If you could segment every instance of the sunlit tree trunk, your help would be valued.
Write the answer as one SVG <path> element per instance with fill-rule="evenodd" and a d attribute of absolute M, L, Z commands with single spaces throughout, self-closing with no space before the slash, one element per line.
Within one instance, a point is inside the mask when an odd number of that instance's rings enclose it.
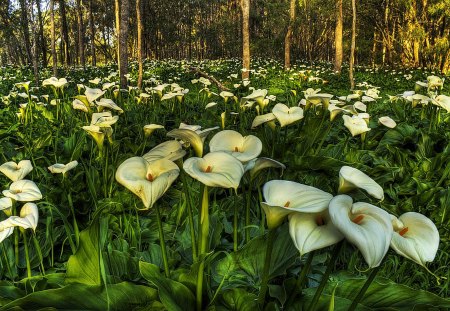
<path fill-rule="evenodd" d="M 143 31 L 142 22 L 142 7 L 141 0 L 136 0 L 136 8 L 137 30 L 137 51 L 139 68 L 137 85 L 140 90 L 142 88 L 143 72 L 143 65 L 142 44 L 142 29 Z"/>
<path fill-rule="evenodd" d="M 121 88 L 127 88 L 127 79 L 125 75 L 128 73 L 128 52 L 127 48 L 128 34 L 129 4 L 129 0 L 121 0 L 120 13 L 120 19 L 119 26 L 120 24 L 119 41 L 119 57 L 120 55 L 119 61 L 120 83 Z"/>
<path fill-rule="evenodd" d="M 353 90 L 355 85 L 353 74 L 354 61 L 356 41 L 356 0 L 352 0 L 352 15 L 353 13 L 352 20 L 352 29 L 351 44 L 351 48 L 349 66 L 349 74 L 350 84 L 351 90 Z"/>
<path fill-rule="evenodd" d="M 295 20 L 296 0 L 290 0 L 289 18 L 289 22 L 286 35 L 285 38 L 285 68 L 286 70 L 290 69 L 291 55 L 291 44 L 293 31 L 293 27 Z"/>
<path fill-rule="evenodd" d="M 77 0 L 76 3 L 77 16 L 78 36 L 78 46 L 80 62 L 82 67 L 84 68 L 85 66 L 84 42 L 84 37 L 83 16 L 81 3 L 81 0 Z"/>
<path fill-rule="evenodd" d="M 241 0 L 242 21 L 243 53 L 242 55 L 243 59 L 243 64 L 242 79 L 249 79 L 250 61 L 250 46 L 249 23 L 250 0 Z"/>
<path fill-rule="evenodd" d="M 26 0 L 19 0 L 20 4 L 21 18 L 21 26 L 23 34 L 25 46 L 28 62 L 30 65 L 32 62 L 32 55 L 29 30 L 29 25 L 27 11 L 27 5 Z"/>
<path fill-rule="evenodd" d="M 30 18 L 32 27 L 33 41 L 32 48 L 32 60 L 34 76 L 36 85 L 39 85 L 39 70 L 38 66 L 39 58 L 39 49 L 38 45 L 39 39 L 38 29 L 35 17 L 34 16 L 34 10 L 33 6 L 34 6 L 33 0 L 31 0 L 30 4 L 31 8 L 30 12 L 31 12 Z"/>
<path fill-rule="evenodd" d="M 50 0 L 50 13 L 51 41 L 52 60 L 53 74 L 56 78 L 57 76 L 57 62 L 56 43 L 55 23 L 54 18 L 54 1 L 56 0 Z"/>
<path fill-rule="evenodd" d="M 115 22 L 116 30 L 117 48 L 117 52 L 116 50 L 117 56 L 117 61 L 118 65 L 120 61 L 120 47 L 119 49 L 120 43 L 120 10 L 121 10 L 120 6 L 120 2 L 119 0 L 115 0 Z M 120 65 L 119 67 L 119 76 L 120 74 Z"/>
<path fill-rule="evenodd" d="M 89 14 L 90 34 L 90 46 L 92 61 L 92 65 L 95 66 L 96 66 L 96 59 L 95 40 L 95 28 L 93 16 L 92 4 L 92 0 L 89 0 Z"/>
<path fill-rule="evenodd" d="M 336 12 L 335 10 L 336 15 L 335 36 L 335 54 L 334 71 L 339 72 L 340 74 L 341 71 L 343 59 L 343 1 L 341 0 L 336 0 Z"/>
<path fill-rule="evenodd" d="M 38 16 L 39 30 L 39 36 L 40 48 L 42 52 L 42 55 L 43 67 L 47 67 L 47 49 L 44 34 L 44 30 L 42 14 L 41 9 L 41 2 L 40 0 L 36 0 L 37 12 Z"/>
<path fill-rule="evenodd" d="M 61 41 L 63 54 L 64 56 L 64 62 L 66 66 L 70 65 L 71 61 L 70 60 L 70 51 L 69 53 L 70 45 L 68 31 L 68 27 L 67 22 L 65 4 L 65 0 L 59 0 L 59 7 L 61 22 L 61 36 L 62 40 Z"/>

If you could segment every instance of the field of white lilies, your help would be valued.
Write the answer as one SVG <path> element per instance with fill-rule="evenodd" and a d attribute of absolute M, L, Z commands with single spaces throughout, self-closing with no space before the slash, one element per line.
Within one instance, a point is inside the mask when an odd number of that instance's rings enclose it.
<path fill-rule="evenodd" d="M 240 80 L 240 61 L 232 59 L 200 62 L 154 61 L 145 63 L 143 89 L 136 88 L 136 64 L 132 64 L 128 89 L 120 89 L 115 65 L 60 70 L 58 79 L 44 69 L 38 84 L 26 68 L 0 67 L 0 210 L 0 310 L 309 310 L 450 310 L 450 85 L 444 76 L 422 68 L 398 70 L 358 67 L 355 73 L 357 88 L 350 92 L 346 75 L 336 75 L 328 64 L 298 64 L 285 72 L 277 61 L 256 60 L 249 80 Z"/>

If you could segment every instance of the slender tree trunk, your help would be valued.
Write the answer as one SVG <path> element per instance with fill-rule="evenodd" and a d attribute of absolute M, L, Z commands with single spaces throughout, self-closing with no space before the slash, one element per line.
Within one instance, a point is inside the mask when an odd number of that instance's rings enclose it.
<path fill-rule="evenodd" d="M 293 31 L 293 26 L 295 21 L 296 5 L 296 1 L 298 0 L 290 0 L 289 18 L 289 22 L 286 35 L 285 38 L 285 70 L 289 70 L 290 69 L 291 57 L 291 43 Z"/>
<path fill-rule="evenodd" d="M 82 9 L 81 0 L 77 0 L 76 3 L 77 16 L 78 32 L 78 46 L 80 62 L 82 67 L 85 68 L 85 64 L 84 43 L 84 35 L 83 18 L 83 14 Z"/>
<path fill-rule="evenodd" d="M 352 0 L 352 31 L 351 42 L 350 63 L 349 74 L 350 84 L 351 90 L 353 90 L 355 85 L 355 83 L 353 75 L 353 70 L 355 54 L 356 38 L 356 0 Z"/>
<path fill-rule="evenodd" d="M 121 88 L 127 88 L 127 79 L 125 75 L 128 73 L 128 53 L 127 49 L 128 35 L 128 30 L 129 8 L 129 0 L 121 0 L 121 5 L 120 9 L 121 9 L 120 19 L 119 26 L 120 24 L 119 41 L 119 54 L 120 56 L 119 61 L 120 83 Z"/>
<path fill-rule="evenodd" d="M 29 25 L 27 11 L 27 7 L 26 0 L 19 0 L 21 13 L 21 26 L 24 38 L 25 47 L 27 55 L 28 63 L 31 64 L 32 62 L 32 55 L 29 30 Z"/>
<path fill-rule="evenodd" d="M 32 57 L 32 59 L 34 76 L 36 85 L 39 85 L 39 70 L 38 66 L 39 50 L 38 44 L 39 40 L 38 28 L 36 24 L 37 24 L 33 13 L 34 11 L 33 4 L 33 0 L 31 0 L 31 4 L 30 2 L 31 8 L 31 17 L 30 15 L 33 32 Z M 38 4 L 38 2 L 35 3 Z"/>
<path fill-rule="evenodd" d="M 116 30 L 117 48 L 117 62 L 119 65 L 120 61 L 120 47 L 119 49 L 120 43 L 120 11 L 121 9 L 119 0 L 115 0 L 115 18 Z M 120 75 L 120 66 L 118 66 L 119 68 L 119 77 Z"/>
<path fill-rule="evenodd" d="M 241 0 L 242 19 L 242 23 L 243 51 L 243 64 L 242 79 L 249 79 L 250 61 L 250 46 L 249 23 L 250 0 Z"/>
<path fill-rule="evenodd" d="M 41 9 L 41 2 L 40 0 L 36 0 L 37 12 L 38 16 L 39 28 L 39 34 L 40 48 L 42 52 L 42 57 L 43 65 L 44 69 L 48 65 L 47 60 L 47 50 L 46 43 L 44 35 L 44 30 L 42 14 Z"/>
<path fill-rule="evenodd" d="M 143 29 L 142 24 L 142 5 L 141 0 L 136 0 L 136 8 L 137 30 L 137 51 L 139 68 L 138 75 L 138 80 L 137 85 L 140 90 L 142 88 L 143 72 L 143 63 L 142 42 L 142 33 Z"/>
<path fill-rule="evenodd" d="M 57 62 L 56 43 L 55 23 L 54 18 L 54 1 L 56 0 L 50 0 L 50 14 L 51 34 L 51 46 L 52 56 L 53 72 L 53 76 L 57 77 Z"/>
<path fill-rule="evenodd" d="M 334 71 L 340 73 L 342 68 L 343 56 L 343 0 L 336 0 L 336 15 L 335 38 L 335 54 Z"/>
<path fill-rule="evenodd" d="M 96 66 L 96 59 L 95 40 L 95 28 L 93 15 L 92 4 L 92 0 L 89 0 L 89 14 L 90 34 L 90 46 L 92 61 L 92 66 Z"/>
<path fill-rule="evenodd" d="M 70 45 L 68 32 L 68 28 L 66 14 L 65 4 L 65 0 L 59 0 L 59 7 L 61 22 L 61 39 L 64 56 L 64 61 L 66 66 L 69 66 L 71 63 L 69 49 L 70 49 Z"/>

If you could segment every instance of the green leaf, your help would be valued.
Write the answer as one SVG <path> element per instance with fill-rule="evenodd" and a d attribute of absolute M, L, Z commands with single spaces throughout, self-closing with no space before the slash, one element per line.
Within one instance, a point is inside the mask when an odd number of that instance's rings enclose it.
<path fill-rule="evenodd" d="M 160 300 L 167 309 L 173 311 L 185 311 L 194 310 L 195 302 L 195 298 L 192 292 L 183 284 L 167 278 L 160 274 L 159 267 L 153 264 L 141 261 L 139 263 L 139 268 L 142 275 L 145 279 L 155 285 L 158 289 Z"/>
<path fill-rule="evenodd" d="M 241 288 L 235 288 L 230 290 L 225 291 L 222 297 L 222 302 L 227 309 L 227 310 L 244 311 L 249 311 L 258 310 L 259 308 L 256 295 L 247 292 Z"/>
<path fill-rule="evenodd" d="M 100 270 L 99 241 L 99 227 L 98 223 L 90 224 L 92 225 L 80 233 L 80 244 L 75 254 L 70 257 L 67 264 L 66 283 L 82 283 L 88 285 L 101 285 Z"/>
<path fill-rule="evenodd" d="M 135 307 L 149 305 L 158 298 L 155 290 L 149 287 L 125 282 L 117 284 L 109 285 L 106 290 L 104 286 L 94 286 L 82 284 L 71 284 L 59 289 L 53 289 L 36 292 L 14 301 L 2 307 L 0 310 L 9 310 L 14 308 L 16 310 L 37 310 L 50 307 L 60 310 L 131 310 Z"/>

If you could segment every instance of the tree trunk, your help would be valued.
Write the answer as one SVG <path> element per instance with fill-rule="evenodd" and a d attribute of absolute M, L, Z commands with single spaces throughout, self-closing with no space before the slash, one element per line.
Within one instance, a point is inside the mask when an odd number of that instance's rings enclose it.
<path fill-rule="evenodd" d="M 32 58 L 34 76 L 36 85 L 39 85 L 39 70 L 38 66 L 39 50 L 38 45 L 39 39 L 38 28 L 36 24 L 36 21 L 33 14 L 34 10 L 33 5 L 33 0 L 31 0 L 31 4 L 30 2 L 31 8 L 31 14 L 30 18 L 32 26 L 33 31 Z M 38 2 L 35 3 L 38 4 Z"/>
<path fill-rule="evenodd" d="M 92 66 L 96 66 L 96 60 L 95 41 L 95 28 L 93 16 L 92 4 L 92 0 L 89 0 L 89 14 L 90 34 L 90 46 L 92 61 Z"/>
<path fill-rule="evenodd" d="M 115 0 L 115 18 L 116 30 L 117 48 L 117 62 L 119 65 L 120 61 L 120 47 L 119 49 L 120 43 L 120 11 L 121 9 L 119 0 Z M 119 77 L 120 75 L 120 66 L 118 66 L 119 68 Z"/>
<path fill-rule="evenodd" d="M 127 49 L 128 33 L 129 6 L 129 0 L 121 0 L 120 15 L 120 20 L 119 24 L 120 28 L 119 37 L 119 57 L 120 55 L 119 61 L 120 83 L 121 88 L 127 88 L 127 79 L 125 75 L 128 73 L 128 53 Z"/>
<path fill-rule="evenodd" d="M 56 43 L 55 23 L 54 18 L 54 0 L 50 0 L 50 14 L 51 34 L 51 46 L 52 56 L 53 72 L 53 76 L 57 78 L 57 62 Z"/>
<path fill-rule="evenodd" d="M 59 7 L 61 22 L 61 42 L 64 54 L 64 62 L 66 66 L 70 65 L 71 61 L 70 60 L 70 52 L 69 54 L 70 45 L 68 32 L 68 28 L 66 14 L 65 4 L 65 0 L 59 0 Z"/>
<path fill-rule="evenodd" d="M 83 19 L 83 15 L 81 3 L 81 0 L 77 0 L 76 3 L 77 16 L 78 32 L 78 45 L 80 62 L 82 67 L 85 68 L 85 64 L 84 43 L 84 34 Z"/>
<path fill-rule="evenodd" d="M 43 27 L 44 29 L 42 16 L 41 9 L 40 4 L 41 6 L 41 2 L 40 0 L 36 0 L 37 12 L 38 16 L 39 28 L 39 34 L 40 48 L 42 52 L 42 57 L 43 65 L 44 69 L 48 65 L 47 60 L 47 49 L 44 34 Z"/>
<path fill-rule="evenodd" d="M 351 46 L 350 59 L 349 70 L 349 74 L 350 84 L 351 90 L 353 90 L 355 85 L 353 74 L 354 59 L 356 42 L 356 0 L 352 0 L 352 27 Z"/>
<path fill-rule="evenodd" d="M 142 24 L 142 5 L 141 0 L 136 0 L 136 8 L 137 30 L 137 51 L 139 68 L 138 71 L 138 80 L 137 85 L 140 90 L 142 88 L 143 72 L 143 61 L 142 40 L 142 33 L 143 29 Z"/>
<path fill-rule="evenodd" d="M 296 1 L 298 0 L 290 0 L 289 18 L 289 22 L 286 35 L 285 38 L 285 70 L 289 70 L 290 68 L 291 56 L 291 43 L 293 30 L 293 26 L 295 21 Z"/>
<path fill-rule="evenodd" d="M 25 47 L 27 55 L 28 63 L 29 64 L 33 63 L 32 62 L 32 55 L 29 30 L 29 25 L 27 13 L 27 9 L 26 0 L 19 0 L 20 4 L 21 16 L 21 25 L 24 38 Z"/>
<path fill-rule="evenodd" d="M 334 71 L 340 73 L 342 68 L 343 56 L 343 1 L 341 0 L 336 0 L 336 15 L 335 38 L 335 54 Z"/>
<path fill-rule="evenodd" d="M 250 47 L 249 24 L 249 18 L 250 4 L 250 0 L 241 0 L 242 20 L 243 54 L 243 64 L 242 79 L 249 79 L 250 61 Z"/>

